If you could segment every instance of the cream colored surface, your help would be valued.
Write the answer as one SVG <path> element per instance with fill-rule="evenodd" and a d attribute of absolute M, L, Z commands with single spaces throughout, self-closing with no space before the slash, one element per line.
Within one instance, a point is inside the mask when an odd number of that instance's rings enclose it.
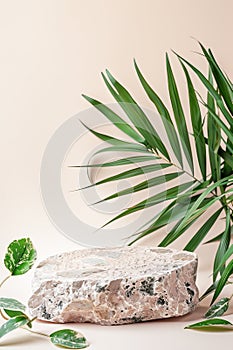
<path fill-rule="evenodd" d="M 1 160 L 0 214 L 1 236 L 0 252 L 2 257 L 8 241 L 26 234 L 32 238 L 39 252 L 39 259 L 58 252 L 78 248 L 75 244 L 63 237 L 50 222 L 44 210 L 40 197 L 39 174 L 42 155 L 48 141 L 58 126 L 71 116 L 88 106 L 80 96 L 83 92 L 108 102 L 112 101 L 101 81 L 99 72 L 108 66 L 133 92 L 140 102 L 147 105 L 132 68 L 132 58 L 136 57 L 143 71 L 162 96 L 166 97 L 164 53 L 172 48 L 202 66 L 202 58 L 190 52 L 197 49 L 197 44 L 189 37 L 194 36 L 213 49 L 217 57 L 227 72 L 231 72 L 232 60 L 232 14 L 233 6 L 231 0 L 181 1 L 136 1 L 130 0 L 126 1 L 34 0 L 0 0 L 0 90 L 1 102 L 0 106 L 1 124 L 0 134 Z M 164 349 L 176 348 L 180 350 L 187 349 L 207 348 L 218 349 L 224 344 L 225 348 L 232 346 L 232 337 L 230 333 L 218 334 L 184 331 L 183 327 L 191 320 L 196 322 L 203 314 L 204 310 L 201 305 L 196 313 L 177 320 L 171 320 L 110 328 L 92 325 L 80 325 L 74 326 L 83 331 L 92 344 L 90 349 L 101 350 L 114 349 L 154 349 L 162 345 Z M 25 335 L 20 331 L 11 336 L 6 337 L 2 344 L 9 350 L 26 349 L 53 349 L 42 339 Z M 30 293 L 30 284 L 31 274 L 9 281 L 2 293 L 26 299 Z M 215 247 L 204 247 L 199 250 L 200 264 L 198 281 L 201 291 L 209 284 L 209 267 L 211 263 L 211 254 Z M 58 327 L 38 323 L 39 328 L 49 332 Z M 156 244 L 154 237 L 150 242 Z"/>

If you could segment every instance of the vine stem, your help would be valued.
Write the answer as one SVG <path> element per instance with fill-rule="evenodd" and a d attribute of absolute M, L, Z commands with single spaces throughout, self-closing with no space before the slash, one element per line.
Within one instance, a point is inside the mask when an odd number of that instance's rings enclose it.
<path fill-rule="evenodd" d="M 24 326 L 20 327 L 18 327 L 29 332 L 33 334 L 39 335 L 41 336 L 48 337 L 50 336 L 42 332 L 36 331 L 34 331 Z M 3 313 L 1 309 L 0 311 L 0 316 L 5 320 L 7 321 L 11 318 L 6 317 Z M 30 320 L 28 321 L 33 322 L 36 318 L 36 317 Z"/>
<path fill-rule="evenodd" d="M 6 317 L 3 313 L 1 309 L 0 310 L 0 314 L 2 318 L 8 321 L 10 319 Z"/>
<path fill-rule="evenodd" d="M 3 280 L 0 284 L 0 289 L 6 281 L 12 276 L 10 275 L 5 278 Z"/>
<path fill-rule="evenodd" d="M 49 338 L 49 335 L 46 334 L 42 332 L 36 331 L 30 330 L 32 329 L 27 328 L 25 326 L 21 327 L 21 328 L 33 334 L 38 335 Z"/>

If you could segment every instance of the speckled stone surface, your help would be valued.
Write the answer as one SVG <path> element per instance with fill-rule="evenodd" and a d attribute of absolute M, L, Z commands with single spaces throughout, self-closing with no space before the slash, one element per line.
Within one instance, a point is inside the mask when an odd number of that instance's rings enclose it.
<path fill-rule="evenodd" d="M 88 322 L 106 325 L 113 325 L 138 322 L 161 318 L 165 318 L 183 315 L 193 310 L 198 302 L 198 290 L 195 283 L 196 278 L 197 258 L 193 253 L 162 248 L 136 247 L 126 247 L 122 248 L 102 248 L 88 249 L 65 253 L 50 257 L 40 263 L 36 270 L 33 283 L 33 294 L 28 302 L 31 314 L 42 320 L 61 323 L 72 322 Z"/>

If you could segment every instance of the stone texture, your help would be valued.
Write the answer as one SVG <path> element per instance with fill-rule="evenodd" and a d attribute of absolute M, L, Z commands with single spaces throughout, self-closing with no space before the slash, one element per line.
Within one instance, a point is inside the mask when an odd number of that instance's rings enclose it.
<path fill-rule="evenodd" d="M 137 322 L 183 315 L 193 310 L 198 301 L 198 290 L 195 284 L 197 263 L 197 256 L 192 253 L 162 248 L 136 247 L 126 247 L 122 248 L 103 248 L 87 249 L 61 254 L 51 257 L 40 263 L 36 270 L 33 285 L 34 293 L 29 301 L 29 306 L 32 316 L 36 316 L 42 320 L 61 323 L 70 322 L 88 322 L 106 325 L 112 325 Z"/>

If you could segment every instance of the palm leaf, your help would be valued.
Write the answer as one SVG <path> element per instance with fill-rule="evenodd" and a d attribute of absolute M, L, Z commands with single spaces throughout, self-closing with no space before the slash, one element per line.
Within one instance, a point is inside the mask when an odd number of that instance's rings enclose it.
<path fill-rule="evenodd" d="M 203 180 L 206 180 L 206 153 L 205 138 L 204 138 L 202 121 L 201 112 L 199 105 L 193 85 L 189 74 L 185 66 L 182 61 L 180 61 L 186 76 L 189 96 L 189 101 L 190 113 L 192 124 L 193 132 L 195 140 L 196 150 L 200 168 L 202 174 Z"/>
<path fill-rule="evenodd" d="M 111 144 L 111 145 L 118 146 L 124 146 L 131 145 L 132 143 L 122 140 L 116 138 L 109 135 L 104 134 L 96 131 L 90 128 L 81 121 L 82 125 L 94 135 L 103 141 L 104 141 Z M 139 144 L 133 143 L 137 146 L 142 146 Z"/>
<path fill-rule="evenodd" d="M 181 218 L 183 219 L 173 228 L 163 240 L 159 245 L 164 247 L 170 244 L 180 237 L 186 230 L 186 229 L 190 227 L 190 224 L 194 223 L 201 215 L 205 213 L 208 208 L 214 204 L 217 200 L 216 198 L 210 198 L 210 199 L 205 205 L 201 204 L 199 208 L 194 211 L 194 208 L 195 204 L 190 208 L 190 212 L 192 208 L 193 214 L 189 215 L 188 219 Z M 188 209 L 187 212 L 189 211 Z"/>
<path fill-rule="evenodd" d="M 122 145 L 106 147 L 95 152 L 92 157 L 96 156 L 98 154 L 109 152 L 120 152 L 120 153 L 124 152 L 128 152 L 133 153 L 131 152 L 142 153 L 147 153 L 152 154 L 152 153 L 148 151 L 148 149 L 144 146 L 139 144 L 129 143 L 125 142 L 125 145 L 121 144 Z"/>
<path fill-rule="evenodd" d="M 193 174 L 194 170 L 190 142 L 185 118 L 178 91 L 175 80 L 170 63 L 168 56 L 167 54 L 166 56 L 167 72 L 168 83 L 168 87 L 172 106 L 176 123 L 179 133 L 183 147 L 184 152 L 189 165 L 192 172 Z"/>
<path fill-rule="evenodd" d="M 223 131 L 227 136 L 232 145 L 233 143 L 233 135 L 231 131 L 227 126 L 219 117 L 215 112 L 209 105 L 204 103 L 205 107 L 207 108 L 209 112 L 212 116 Z M 233 151 L 230 147 L 228 147 L 231 153 Z M 230 145 L 225 144 L 228 146 Z"/>
<path fill-rule="evenodd" d="M 125 88 L 112 76 L 108 70 L 106 72 L 109 79 L 116 90 L 114 90 L 108 81 L 104 74 L 102 74 L 104 80 L 109 90 L 113 96 L 120 105 L 140 133 L 145 139 L 150 147 L 155 150 L 159 150 L 166 158 L 166 159 L 170 159 L 167 151 L 165 147 L 158 134 L 141 108 L 137 104 L 136 102 Z"/>
<path fill-rule="evenodd" d="M 105 178 L 104 179 L 87 186 L 82 188 L 82 190 L 88 188 L 92 187 L 115 181 L 117 181 L 137 176 L 146 174 L 152 172 L 158 171 L 165 168 L 170 167 L 171 165 L 167 163 L 156 163 L 158 164 L 153 164 L 139 167 L 125 171 L 115 175 Z M 107 199 L 108 198 L 104 199 L 106 201 Z"/>
<path fill-rule="evenodd" d="M 220 208 L 206 221 L 192 238 L 185 247 L 184 250 L 190 251 L 194 251 L 200 244 L 208 233 L 216 221 L 223 209 L 221 208 Z"/>
<path fill-rule="evenodd" d="M 72 165 L 68 167 L 79 168 L 86 167 L 84 168 L 107 167 L 112 167 L 119 166 L 136 164 L 142 162 L 154 161 L 155 160 L 159 158 L 154 155 L 149 156 L 151 155 L 146 156 L 136 156 L 118 159 L 116 160 L 104 163 L 94 164 L 76 165 Z"/>
<path fill-rule="evenodd" d="M 207 51 L 201 43 L 199 43 L 204 54 L 207 60 L 208 61 L 216 81 L 219 90 L 231 114 L 233 114 L 233 108 L 232 99 L 230 93 L 230 89 L 232 89 L 231 84 L 230 86 L 229 82 L 223 73 L 216 61 L 210 49 Z"/>
<path fill-rule="evenodd" d="M 189 182 L 187 183 L 173 187 L 165 191 L 163 191 L 155 195 L 150 197 L 145 200 L 140 202 L 129 208 L 123 211 L 123 212 L 112 219 L 105 225 L 107 225 L 121 218 L 136 212 L 147 208 L 158 204 L 165 201 L 173 199 L 177 197 L 177 194 L 182 192 L 188 188 L 193 184 L 193 182 Z M 100 203 L 102 202 L 107 200 L 105 199 L 104 199 L 96 203 Z"/>
<path fill-rule="evenodd" d="M 187 212 L 181 224 L 174 233 L 174 237 L 179 236 L 179 232 L 182 228 L 182 227 L 186 225 L 189 219 L 194 215 L 198 215 L 198 210 L 197 210 L 202 202 L 206 197 L 208 195 L 216 188 L 221 185 L 227 184 L 229 180 L 233 180 L 233 175 L 226 178 L 220 180 L 206 188 L 199 197 L 194 204 Z M 225 194 L 221 194 L 221 195 L 213 197 L 210 204 L 209 202 L 205 209 L 208 209 L 210 205 L 214 204 L 217 201 L 222 198 Z M 203 206 L 200 211 L 200 213 L 203 209 Z"/>
<path fill-rule="evenodd" d="M 228 280 L 228 278 L 232 275 L 233 271 L 233 261 L 232 259 L 224 270 L 218 283 L 216 287 L 214 295 L 212 299 L 211 303 L 212 305 L 217 298 L 226 284 Z"/>
<path fill-rule="evenodd" d="M 116 198 L 133 193 L 155 186 L 168 182 L 178 177 L 184 173 L 182 172 L 174 172 L 176 173 L 171 173 L 155 177 L 148 180 L 142 182 L 136 185 L 120 191 L 113 194 L 104 199 L 107 200 L 108 200 Z M 105 226 L 109 223 L 107 223 L 103 226 Z"/>
<path fill-rule="evenodd" d="M 214 87 L 204 75 L 194 66 L 185 59 L 176 53 L 175 53 L 177 56 L 179 58 L 189 66 L 195 73 L 207 89 L 207 90 L 213 97 L 222 113 L 228 122 L 231 127 L 233 127 L 233 120 L 231 115 L 225 107 L 223 102 L 221 96 Z"/>
<path fill-rule="evenodd" d="M 154 220 L 154 222 L 148 227 L 146 229 L 136 233 L 134 234 L 138 236 L 129 244 L 131 245 L 140 239 L 148 235 L 153 232 L 155 232 L 165 226 L 172 223 L 173 222 L 178 220 L 178 222 L 170 232 L 172 233 L 182 221 L 184 216 L 187 211 L 188 210 L 192 207 L 199 196 L 200 195 L 196 195 L 183 202 L 177 202 L 177 200 L 175 200 L 171 203 L 164 209 L 161 212 Z M 202 206 L 210 201 L 211 200 L 207 198 L 202 202 Z M 166 242 L 162 242 L 158 245 L 161 246 L 167 246 Z M 187 229 L 190 226 L 186 226 Z"/>
<path fill-rule="evenodd" d="M 224 233 L 222 237 L 221 238 L 219 246 L 215 257 L 214 264 L 213 281 L 215 281 L 219 271 L 221 275 L 222 274 L 224 270 L 224 265 L 222 265 L 217 271 L 218 266 L 219 266 L 221 261 L 229 246 L 231 235 L 231 226 L 230 211 L 227 207 L 226 212 L 226 225 Z"/>
<path fill-rule="evenodd" d="M 171 118 L 169 113 L 166 107 L 163 103 L 161 99 L 159 97 L 147 82 L 139 69 L 139 68 L 135 60 L 134 61 L 135 69 L 142 85 L 147 95 L 152 102 L 154 104 L 160 115 L 166 131 L 169 140 L 175 155 L 181 167 L 183 166 L 182 157 L 179 141 L 178 137 Z"/>
<path fill-rule="evenodd" d="M 98 110 L 104 115 L 106 116 L 109 121 L 113 123 L 116 127 L 129 136 L 135 141 L 140 143 L 144 143 L 145 139 L 139 134 L 128 124 L 120 117 L 113 111 L 111 109 L 100 102 L 94 99 L 83 94 L 82 96 Z"/>
<path fill-rule="evenodd" d="M 188 183 L 173 187 L 142 200 L 118 214 L 109 223 L 138 211 L 168 200 L 173 200 L 164 209 L 141 227 L 133 236 L 131 244 L 151 233 L 172 224 L 173 226 L 163 239 L 159 246 L 166 246 L 176 240 L 190 228 L 198 219 L 218 201 L 220 205 L 193 235 L 184 249 L 193 251 L 200 245 L 208 234 L 223 210 L 226 212 L 225 225 L 226 230 L 207 242 L 220 242 L 215 259 L 213 276 L 215 280 L 220 271 L 221 278 L 208 290 L 215 291 L 213 301 L 217 298 L 233 271 L 233 266 L 230 262 L 225 269 L 226 260 L 230 257 L 232 247 L 228 248 L 232 231 L 232 210 L 231 206 L 233 187 L 233 106 L 232 102 L 233 92 L 232 83 L 220 67 L 211 51 L 206 49 L 200 43 L 204 58 L 208 64 L 209 72 L 208 78 L 196 67 L 177 54 L 185 74 L 188 92 L 190 116 L 195 146 L 191 149 L 189 132 L 177 85 L 169 59 L 166 54 L 166 62 L 168 87 L 173 116 L 158 95 L 147 82 L 136 63 L 134 62 L 136 73 L 146 94 L 157 110 L 163 123 L 169 143 L 169 153 L 153 123 L 127 90 L 112 75 L 109 71 L 102 75 L 107 88 L 129 119 L 129 123 L 98 101 L 84 96 L 91 104 L 101 112 L 117 127 L 133 140 L 129 142 L 89 129 L 95 136 L 111 145 L 94 153 L 94 155 L 106 152 L 135 153 L 140 154 L 111 161 L 107 161 L 102 164 L 90 164 L 89 167 L 127 165 L 134 161 L 142 162 L 157 159 L 155 164 L 144 164 L 122 172 L 99 181 L 94 185 L 98 185 L 133 177 L 159 170 L 157 162 L 166 168 L 165 163 L 176 167 L 178 172 L 154 177 L 118 192 L 114 193 L 99 202 L 106 201 L 161 184 L 166 184 L 182 174 L 190 175 L 190 189 Z M 203 84 L 207 94 L 207 100 L 202 98 L 195 89 L 193 82 L 189 73 L 190 69 Z M 199 179 L 194 170 L 194 161 L 197 157 L 202 179 Z M 207 113 L 203 117 L 201 113 L 201 103 L 205 106 Z M 185 169 L 186 162 L 191 171 Z M 210 167 L 210 175 L 206 173 Z M 171 155 L 176 158 L 173 162 Z"/>

